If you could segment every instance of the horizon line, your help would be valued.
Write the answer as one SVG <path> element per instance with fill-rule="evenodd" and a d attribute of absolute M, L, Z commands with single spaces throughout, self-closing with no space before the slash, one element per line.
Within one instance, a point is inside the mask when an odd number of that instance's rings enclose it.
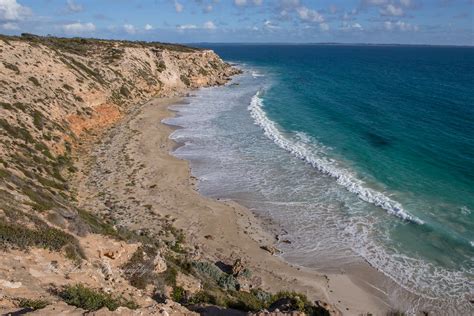
<path fill-rule="evenodd" d="M 180 42 L 180 44 L 187 45 L 204 45 L 208 44 L 217 45 L 289 45 L 299 46 L 310 45 L 316 45 L 353 46 L 417 46 L 440 47 L 457 47 L 474 48 L 474 44 L 421 44 L 399 43 L 379 43 L 347 42 L 211 42 L 204 41 L 200 42 Z"/>

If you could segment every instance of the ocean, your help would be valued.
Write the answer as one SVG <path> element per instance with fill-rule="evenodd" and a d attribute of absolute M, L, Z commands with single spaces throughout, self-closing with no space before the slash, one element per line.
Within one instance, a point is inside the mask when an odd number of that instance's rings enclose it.
<path fill-rule="evenodd" d="M 206 45 L 227 61 L 234 63 L 244 71 L 225 86 L 208 88 L 193 92 L 183 105 L 174 106 L 179 115 L 165 122 L 183 127 L 172 134 L 172 138 L 183 145 L 173 153 L 177 156 L 190 161 L 193 173 L 199 179 L 198 190 L 206 196 L 235 200 L 281 228 L 281 239 L 291 240 L 291 244 L 281 243 L 282 257 L 290 262 L 324 271 L 338 271 L 358 262 L 367 262 L 411 295 L 401 299 L 394 289 L 386 291 L 404 309 L 442 311 L 455 314 L 473 313 L 474 285 L 474 49 L 465 47 L 444 47 L 333 45 Z"/>

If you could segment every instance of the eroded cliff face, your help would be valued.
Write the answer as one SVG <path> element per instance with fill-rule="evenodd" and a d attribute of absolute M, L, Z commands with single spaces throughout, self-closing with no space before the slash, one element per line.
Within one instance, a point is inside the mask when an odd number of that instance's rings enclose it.
<path fill-rule="evenodd" d="M 81 40 L 50 40 L 34 37 L 23 40 L 8 39 L 0 40 L 0 102 L 5 104 L 1 109 L 2 117 L 10 123 L 22 123 L 35 134 L 47 134 L 52 137 L 71 132 L 77 137 L 86 129 L 109 124 L 118 119 L 130 105 L 138 103 L 155 96 L 166 96 L 178 94 L 187 89 L 220 84 L 224 83 L 236 70 L 225 63 L 213 51 L 192 49 L 181 46 L 149 45 L 125 42 Z M 57 140 L 42 139 L 47 146 L 57 147 Z M 64 130 L 49 128 L 55 124 L 60 125 Z"/>
<path fill-rule="evenodd" d="M 225 83 L 237 70 L 221 60 L 214 52 L 173 45 L 75 39 L 44 38 L 28 35 L 20 38 L 0 37 L 0 307 L 15 308 L 67 300 L 67 296 L 82 289 L 66 287 L 80 283 L 111 293 L 113 297 L 101 297 L 129 307 L 147 306 L 143 313 L 155 314 L 159 311 L 187 313 L 186 309 L 172 302 L 155 306 L 150 296 L 153 290 L 142 288 L 124 274 L 117 274 L 117 269 L 134 260 L 163 275 L 163 285 L 169 280 L 176 282 L 176 272 L 172 270 L 166 275 L 166 264 L 158 251 L 143 249 L 144 245 L 153 242 L 132 232 L 118 230 L 114 225 L 75 206 L 75 194 L 68 181 L 76 171 L 70 155 L 86 135 L 95 135 L 120 119 L 127 111 L 154 97 L 177 95 L 194 88 Z M 49 312 L 56 314 L 62 309 L 69 312 L 75 308 L 57 304 L 58 308 Z M 181 236 L 164 222 L 171 232 L 168 239 L 177 240 Z"/>

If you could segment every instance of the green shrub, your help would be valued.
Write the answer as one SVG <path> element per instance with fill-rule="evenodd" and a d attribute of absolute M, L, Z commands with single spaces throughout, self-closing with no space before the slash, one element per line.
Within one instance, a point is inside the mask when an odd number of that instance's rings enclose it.
<path fill-rule="evenodd" d="M 163 61 L 156 61 L 156 63 L 157 71 L 161 73 L 162 72 L 167 69 L 165 62 Z"/>
<path fill-rule="evenodd" d="M 0 107 L 4 108 L 2 109 L 10 110 L 14 110 L 14 108 L 10 103 L 0 102 Z"/>
<path fill-rule="evenodd" d="M 63 84 L 63 88 L 69 91 L 73 91 L 75 89 L 73 87 L 67 84 Z"/>
<path fill-rule="evenodd" d="M 211 263 L 207 262 L 193 262 L 193 267 L 197 273 L 208 277 L 216 283 L 220 287 L 226 290 L 237 291 L 240 287 L 240 286 L 237 280 L 234 276 L 222 272 L 218 267 Z"/>
<path fill-rule="evenodd" d="M 232 298 L 227 305 L 232 308 L 240 310 L 255 312 L 262 310 L 268 307 L 266 302 L 258 298 L 253 292 L 249 293 L 245 292 L 235 291 L 232 294 Z"/>
<path fill-rule="evenodd" d="M 220 277 L 217 281 L 217 284 L 222 288 L 226 290 L 237 291 L 239 290 L 240 286 L 240 285 L 234 276 L 228 274 L 222 273 Z"/>
<path fill-rule="evenodd" d="M 218 305 L 216 297 L 207 291 L 199 291 L 199 292 L 195 294 L 190 298 L 189 303 L 190 304 L 207 304 Z"/>
<path fill-rule="evenodd" d="M 300 293 L 287 291 L 281 291 L 274 295 L 271 300 L 270 305 L 280 299 L 285 298 L 290 299 L 291 303 L 291 310 L 296 310 L 304 312 L 308 315 L 313 316 L 328 316 L 330 315 L 328 311 L 322 307 L 316 306 L 309 301 L 305 295 Z"/>
<path fill-rule="evenodd" d="M 102 291 L 88 288 L 81 284 L 75 284 L 77 285 L 67 286 L 61 291 L 58 294 L 66 303 L 89 311 L 94 311 L 105 307 L 112 311 L 116 310 L 119 306 L 124 306 L 134 310 L 139 307 L 134 301 L 127 300 L 122 297 L 115 297 Z"/>
<path fill-rule="evenodd" d="M 79 217 L 88 225 L 93 233 L 111 236 L 112 237 L 118 237 L 118 233 L 117 232 L 112 225 L 107 223 L 103 221 L 93 214 L 84 210 L 80 209 L 79 208 L 78 213 Z"/>
<path fill-rule="evenodd" d="M 4 119 L 0 119 L 0 127 L 4 130 L 10 135 L 14 138 L 22 139 L 23 140 L 28 143 L 32 143 L 34 142 L 34 138 L 32 136 L 26 128 L 11 125 Z"/>
<path fill-rule="evenodd" d="M 132 286 L 141 289 L 145 289 L 148 284 L 152 283 L 156 280 L 156 276 L 154 272 L 154 259 L 157 253 L 153 247 L 144 246 L 137 249 L 132 256 L 128 262 L 121 267 L 123 272 L 124 272 L 125 276 Z"/>
<path fill-rule="evenodd" d="M 185 290 L 181 287 L 175 287 L 173 290 L 171 297 L 172 297 L 173 301 L 180 303 L 184 302 L 186 297 Z"/>
<path fill-rule="evenodd" d="M 123 85 L 120 89 L 120 93 L 124 96 L 128 98 L 132 95 L 131 94 L 129 90 L 126 86 Z"/>
<path fill-rule="evenodd" d="M 29 77 L 29 79 L 27 79 L 35 85 L 35 86 L 40 87 L 41 85 L 38 80 L 37 78 L 33 77 Z"/>
<path fill-rule="evenodd" d="M 49 305 L 50 304 L 48 301 L 40 299 L 20 299 L 19 304 L 18 302 L 19 307 L 24 308 L 28 308 L 32 310 L 37 310 L 42 309 Z"/>
<path fill-rule="evenodd" d="M 177 270 L 173 267 L 168 267 L 166 271 L 162 274 L 164 274 L 164 279 L 166 284 L 173 287 L 176 287 Z"/>
<path fill-rule="evenodd" d="M 74 260 L 79 260 L 85 256 L 76 239 L 71 235 L 66 233 L 61 230 L 48 226 L 43 223 L 42 227 L 35 229 L 31 229 L 23 225 L 6 222 L 4 219 L 0 219 L 0 245 L 4 247 L 15 247 L 24 250 L 30 247 L 38 247 L 55 251 L 59 251 L 67 246 L 70 248 L 69 253 L 70 258 Z M 31 216 L 28 219 L 33 220 Z"/>
<path fill-rule="evenodd" d="M 87 74 L 91 76 L 98 82 L 102 84 L 103 84 L 107 83 L 105 81 L 97 69 L 92 69 L 80 62 L 73 58 L 70 59 L 70 60 L 74 66 L 75 66 Z"/>
<path fill-rule="evenodd" d="M 57 205 L 54 199 L 50 194 L 39 188 L 34 189 L 28 184 L 22 188 L 22 192 L 33 202 L 32 206 L 35 210 L 40 212 L 52 209 L 54 207 Z"/>
<path fill-rule="evenodd" d="M 209 277 L 216 282 L 218 281 L 223 273 L 222 272 L 218 267 L 211 263 L 207 262 L 200 262 L 196 261 L 192 263 L 194 269 L 200 274 L 202 274 Z"/>
<path fill-rule="evenodd" d="M 191 84 L 191 83 L 188 77 L 182 74 L 180 77 L 181 81 L 187 86 L 190 86 Z"/>
<path fill-rule="evenodd" d="M 12 64 L 9 63 L 4 61 L 3 63 L 5 67 L 6 68 L 16 72 L 18 75 L 20 72 L 20 71 L 18 67 L 16 65 Z"/>
<path fill-rule="evenodd" d="M 42 130 L 44 125 L 44 118 L 41 112 L 40 112 L 36 110 L 33 113 L 33 122 L 36 128 L 37 128 L 40 130 Z"/>

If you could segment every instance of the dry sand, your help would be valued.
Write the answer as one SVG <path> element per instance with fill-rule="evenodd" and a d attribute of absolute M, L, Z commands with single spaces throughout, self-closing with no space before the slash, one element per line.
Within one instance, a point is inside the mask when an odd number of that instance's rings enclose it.
<path fill-rule="evenodd" d="M 121 220 L 127 222 L 129 226 L 141 229 L 158 227 L 157 220 L 170 217 L 175 226 L 184 230 L 188 243 L 194 247 L 193 251 L 196 258 L 202 257 L 231 264 L 238 258 L 251 270 L 254 277 L 253 284 L 270 291 L 293 290 L 305 293 L 310 299 L 328 302 L 345 315 L 362 315 L 369 313 L 376 315 L 385 315 L 389 308 L 383 295 L 353 282 L 347 274 L 323 275 L 309 269 L 293 266 L 264 250 L 260 246 L 272 246 L 275 242 L 275 236 L 264 229 L 265 223 L 254 215 L 247 209 L 234 202 L 210 199 L 199 194 L 195 186 L 196 179 L 191 175 L 188 162 L 178 159 L 170 154 L 177 144 L 168 138 L 173 128 L 162 123 L 162 119 L 175 115 L 167 107 L 179 101 L 176 97 L 166 99 L 154 99 L 143 105 L 138 107 L 106 134 L 100 145 L 92 149 L 92 160 L 88 161 L 89 175 L 79 181 L 78 199 L 86 207 L 94 209 L 100 203 L 112 204 L 122 212 Z M 97 193 L 106 191 L 106 197 L 97 195 Z"/>

